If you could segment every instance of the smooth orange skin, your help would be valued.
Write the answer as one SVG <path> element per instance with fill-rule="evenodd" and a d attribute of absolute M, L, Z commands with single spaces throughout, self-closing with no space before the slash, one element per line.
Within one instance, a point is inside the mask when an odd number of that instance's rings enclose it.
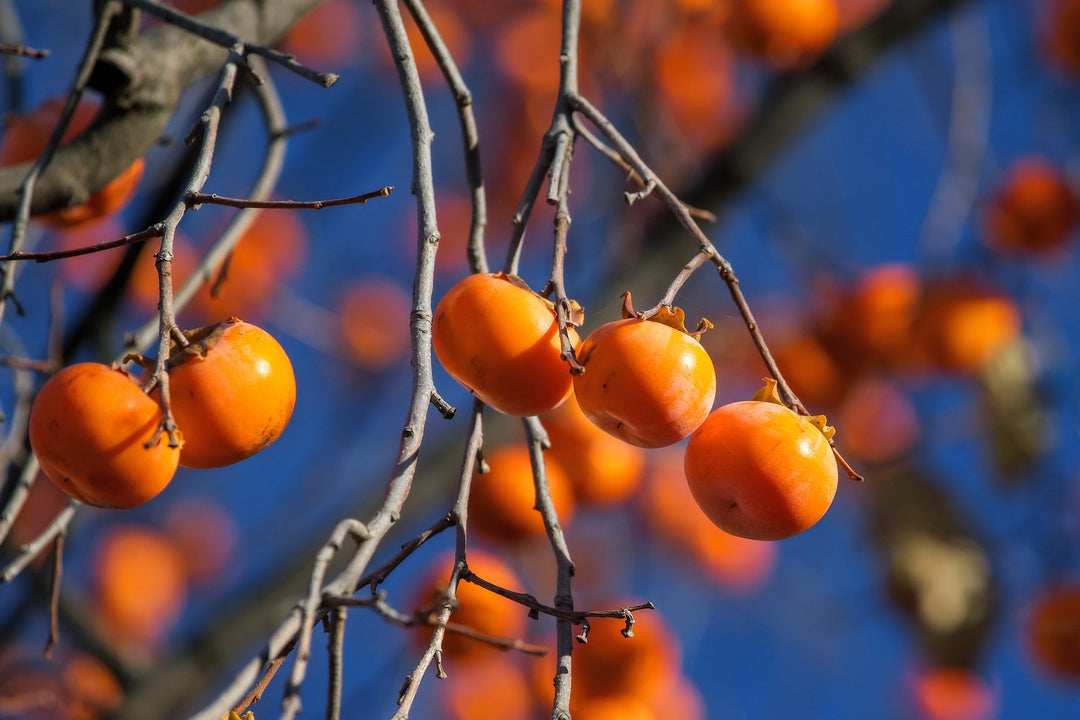
<path fill-rule="evenodd" d="M 925 299 L 923 310 L 916 325 L 915 343 L 916 351 L 922 354 L 922 359 L 937 369 L 964 374 L 975 374 L 1007 346 L 1022 336 L 1023 317 L 1014 300 L 1000 292 L 958 280 L 948 285 L 944 285 L 928 293 Z"/>
<path fill-rule="evenodd" d="M 80 363 L 63 369 L 43 384 L 32 406 L 29 422 L 30 442 L 45 474 L 66 494 L 84 503 L 107 508 L 131 508 L 149 501 L 166 487 L 176 472 L 181 449 L 169 447 L 167 439 L 160 437 L 155 445 L 148 449 L 143 445 L 157 436 L 161 416 L 158 404 L 144 393 L 128 373 L 99 363 Z"/>
<path fill-rule="evenodd" d="M 481 661 L 460 666 L 446 683 L 438 683 L 441 691 L 440 704 L 446 720 L 531 720 L 535 717 L 533 700 L 528 678 L 522 667 L 507 660 L 502 654 L 493 654 Z"/>
<path fill-rule="evenodd" d="M 524 417 L 536 415 L 552 409 L 564 401 L 571 391 L 572 383 L 568 365 L 560 358 L 561 346 L 555 313 L 538 295 L 517 285 L 501 273 L 472 274 L 453 286 L 436 306 L 432 326 L 432 338 L 434 350 L 440 362 L 450 375 L 486 404 L 505 414 Z M 572 346 L 578 344 L 578 334 L 571 328 L 569 332 Z"/>
<path fill-rule="evenodd" d="M 681 652 L 677 637 L 657 611 L 642 611 L 635 614 L 634 637 L 626 638 L 621 634 L 622 626 L 618 621 L 594 622 L 586 643 L 574 647 L 574 698 L 583 704 L 593 699 L 632 695 L 648 703 L 665 695 L 680 676 Z M 628 602 L 605 602 L 602 607 L 618 607 L 633 604 Z"/>
<path fill-rule="evenodd" d="M 1030 608 L 1026 631 L 1029 648 L 1039 667 L 1047 671 L 1057 678 L 1074 682 L 1080 679 L 1080 583 L 1073 581 L 1054 585 L 1041 592 Z"/>
<path fill-rule="evenodd" d="M 677 556 L 688 558 L 701 573 L 717 587 L 729 593 L 750 594 L 760 589 L 772 575 L 777 563 L 778 550 L 776 544 L 739 537 L 721 530 L 700 510 L 687 484 L 684 468 L 684 452 L 673 448 L 654 454 L 650 459 L 650 466 L 643 489 L 639 496 L 639 513 L 656 538 L 676 551 Z"/>
<path fill-rule="evenodd" d="M 514 543 L 544 536 L 546 531 L 540 513 L 536 510 L 535 488 L 529 454 L 526 445 L 518 444 L 498 448 L 487 454 L 486 459 L 490 469 L 487 473 L 475 475 L 472 481 L 469 506 L 469 524 L 481 535 L 493 541 Z M 550 495 L 561 524 L 565 527 L 572 519 L 575 507 L 575 498 L 570 484 L 558 464 L 548 461 L 545 465 L 545 475 Z"/>
<path fill-rule="evenodd" d="M 372 277 L 356 281 L 346 289 L 339 302 L 339 331 L 345 353 L 360 368 L 376 372 L 390 369 L 407 358 L 411 345 L 411 339 L 409 318 L 412 306 L 411 299 L 406 289 L 391 280 Z"/>
<path fill-rule="evenodd" d="M 941 666 L 924 669 L 916 673 L 911 679 L 911 691 L 914 702 L 924 720 L 990 720 L 997 715 L 998 702 L 993 689 L 975 673 L 965 668 Z"/>
<path fill-rule="evenodd" d="M 526 611 L 518 604 L 472 583 L 462 581 L 458 584 L 456 593 L 457 605 L 450 618 L 451 623 L 467 627 L 481 634 L 503 638 L 522 638 L 526 632 L 528 620 Z M 474 548 L 469 550 L 466 557 L 470 570 L 485 580 L 507 589 L 521 591 L 524 585 L 513 570 L 495 555 Z M 454 563 L 454 553 L 448 552 L 441 555 L 430 564 L 419 582 L 415 606 L 419 609 L 430 609 L 441 591 L 446 588 Z M 460 662 L 473 662 L 488 659 L 501 652 L 498 648 L 462 634 L 447 631 L 443 640 L 443 651 L 448 657 Z M 426 646 L 431 636 L 432 627 L 419 626 L 415 637 L 418 644 Z"/>
<path fill-rule="evenodd" d="M 226 322 L 220 340 L 202 357 L 194 357 L 169 369 L 171 406 L 177 426 L 184 433 L 185 443 L 180 459 L 181 466 L 193 468 L 214 468 L 233 464 L 253 455 L 273 443 L 284 430 L 290 419 L 296 401 L 296 384 L 292 366 L 285 351 L 270 334 L 258 327 L 235 319 Z"/>
<path fill-rule="evenodd" d="M 840 15 L 836 0 L 739 0 L 732 5 L 732 39 L 737 48 L 760 58 L 774 68 L 789 69 L 805 66 L 817 57 L 834 39 L 839 29 Z"/>
<path fill-rule="evenodd" d="M 117 678 L 101 661 L 89 654 L 79 654 L 66 661 L 61 672 L 61 684 L 63 688 L 63 720 L 97 720 L 122 707 L 124 696 L 123 688 Z"/>
<path fill-rule="evenodd" d="M 730 534 L 757 540 L 779 540 L 801 533 L 815 524 L 829 508 L 835 495 L 838 479 L 837 466 L 828 441 L 807 419 L 778 404 L 755 401 L 744 401 L 725 405 L 714 411 L 688 442 L 684 462 L 687 482 L 696 502 L 714 524 Z"/>
<path fill-rule="evenodd" d="M 1038 157 L 1023 157 L 1011 165 L 988 202 L 985 219 L 989 243 L 995 248 L 1007 252 L 1038 254 L 1050 252 L 1065 245 L 1080 220 L 1080 198 L 1066 174 L 1050 162 Z"/>
<path fill-rule="evenodd" d="M 608 507 L 617 505 L 629 499 L 641 485 L 645 463 L 645 451 L 620 440 L 601 430 L 584 415 L 573 392 L 559 407 L 540 416 L 552 444 L 548 452 L 569 480 L 575 499 L 598 506 Z"/>
<path fill-rule="evenodd" d="M 62 99 L 54 98 L 45 101 L 41 106 L 23 116 L 14 119 L 6 131 L 0 146 L 0 166 L 9 166 L 32 161 L 42 152 L 66 102 Z M 131 165 L 104 187 L 92 194 L 84 203 L 41 216 L 40 219 L 55 226 L 66 227 L 85 224 L 114 214 L 126 205 L 134 194 L 142 177 L 145 165 L 143 158 L 138 158 Z M 97 104 L 91 101 L 83 101 L 77 107 L 61 140 L 61 145 L 65 144 L 88 127 L 97 111 Z"/>
<path fill-rule="evenodd" d="M 96 551 L 93 563 L 93 584 L 98 609 L 107 628 L 128 642 L 144 646 L 153 646 L 161 640 L 178 617 L 187 598 L 188 580 L 183 556 L 167 536 L 148 526 L 121 525 L 111 528 Z"/>
<path fill-rule="evenodd" d="M 715 397 L 716 381 L 713 363 L 699 342 L 691 336 L 662 323 L 632 318 L 605 324 L 593 331 L 582 344 L 578 354 L 579 361 L 585 368 L 585 373 L 573 377 L 574 388 L 580 408 L 592 422 L 613 436 L 633 445 L 648 448 L 664 447 L 679 441 L 697 429 L 709 414 Z"/>

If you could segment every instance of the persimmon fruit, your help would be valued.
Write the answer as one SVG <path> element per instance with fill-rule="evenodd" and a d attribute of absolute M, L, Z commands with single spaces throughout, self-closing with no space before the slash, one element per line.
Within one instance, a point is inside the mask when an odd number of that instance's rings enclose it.
<path fill-rule="evenodd" d="M 561 344 L 555 312 L 549 303 L 531 290 L 519 277 L 502 273 L 482 273 L 468 276 L 449 289 L 435 308 L 432 326 L 433 348 L 440 362 L 450 375 L 486 404 L 508 415 L 533 416 L 552 409 L 564 401 L 571 391 L 572 381 L 569 367 L 561 358 Z M 568 332 L 572 346 L 578 343 L 577 334 L 571 327 Z"/>
<path fill-rule="evenodd" d="M 570 482 L 575 499 L 598 506 L 615 506 L 627 500 L 641 485 L 645 463 L 644 451 L 606 433 L 589 420 L 582 411 L 573 392 L 565 402 L 553 410 L 540 416 L 552 444 L 548 454 Z"/>
<path fill-rule="evenodd" d="M 188 594 L 188 578 L 183 556 L 167 536 L 150 526 L 126 524 L 111 527 L 94 553 L 92 581 L 97 607 L 105 626 L 125 640 L 137 646 L 152 647 L 161 640 L 180 614 Z"/>
<path fill-rule="evenodd" d="M 574 389 L 582 411 L 591 421 L 616 438 L 640 447 L 655 448 L 674 444 L 696 430 L 709 414 L 715 397 L 716 379 L 712 361 L 697 338 L 684 330 L 659 320 L 631 317 L 601 325 L 583 341 L 577 358 L 585 369 L 584 373 L 573 377 Z"/>
<path fill-rule="evenodd" d="M 66 103 L 61 97 L 47 100 L 39 107 L 23 116 L 13 119 L 0 144 L 0 166 L 8 166 L 33 161 L 44 149 Z M 138 158 L 119 175 L 102 188 L 93 193 L 82 203 L 44 215 L 40 219 L 56 226 L 71 226 L 85 224 L 113 215 L 126 205 L 134 194 L 143 174 L 145 163 L 143 158 Z M 61 145 L 66 144 L 90 125 L 97 111 L 97 103 L 85 99 L 78 105 L 61 140 Z"/>
<path fill-rule="evenodd" d="M 688 441 L 684 462 L 686 478 L 692 494 L 704 513 L 721 529 L 734 535 L 759 540 L 778 540 L 793 536 L 811 527 L 822 517 L 833 501 L 838 483 L 837 465 L 826 436 L 811 421 L 776 403 L 752 400 L 727 404 L 715 410 Z"/>
<path fill-rule="evenodd" d="M 988 201 L 985 213 L 986 232 L 989 244 L 996 249 L 1006 252 L 1037 254 L 1051 252 L 1065 245 L 1080 220 L 1080 197 L 1069 178 L 1049 160 L 1029 155 L 1018 160 L 1008 167 L 1002 179 Z"/>
<path fill-rule="evenodd" d="M 456 592 L 457 604 L 450 618 L 452 624 L 467 627 L 482 635 L 504 638 L 519 638 L 526 633 L 527 617 L 525 609 L 517 603 L 470 582 L 459 582 Z M 437 602 L 447 585 L 454 563 L 454 554 L 449 552 L 438 556 L 423 573 L 418 585 L 416 606 L 419 611 L 438 612 Z M 485 580 L 504 588 L 520 592 L 524 585 L 514 571 L 500 559 L 491 553 L 473 548 L 466 554 L 469 569 Z M 470 663 L 490 658 L 498 649 L 475 638 L 448 631 L 443 638 L 443 652 L 456 661 Z M 430 628 L 422 627 L 415 638 L 425 646 L 430 638 Z"/>
<path fill-rule="evenodd" d="M 469 524 L 481 535 L 493 541 L 514 543 L 543 536 L 545 531 L 541 515 L 536 509 L 535 489 L 529 452 L 524 444 L 502 446 L 487 454 L 488 472 L 476 475 L 472 481 L 469 506 Z M 569 482 L 558 464 L 550 461 L 545 463 L 545 474 L 551 499 L 561 523 L 566 524 L 572 519 L 575 507 L 575 498 Z"/>
<path fill-rule="evenodd" d="M 1031 605 L 1026 630 L 1028 645 L 1037 665 L 1058 678 L 1074 682 L 1080 679 L 1080 583 L 1073 581 L 1054 584 L 1040 592 Z"/>
<path fill-rule="evenodd" d="M 801 67 L 813 61 L 835 38 L 839 29 L 840 15 L 836 0 L 738 0 L 732 4 L 730 28 L 734 47 L 759 58 L 773 68 L 785 70 Z"/>
<path fill-rule="evenodd" d="M 186 439 L 179 464 L 193 468 L 214 468 L 233 464 L 253 455 L 271 444 L 281 435 L 289 421 L 296 401 L 296 382 L 291 362 L 282 346 L 265 330 L 234 317 L 221 323 L 186 332 L 188 346 L 175 348 L 169 360 L 170 398 L 175 422 Z"/>
<path fill-rule="evenodd" d="M 44 473 L 66 494 L 84 503 L 107 508 L 131 508 L 145 503 L 160 493 L 174 477 L 182 449 L 171 446 L 159 432 L 161 415 L 158 403 L 145 394 L 134 378 L 126 371 L 98 363 L 80 363 L 64 368 L 44 383 L 33 403 L 29 420 L 29 439 Z M 182 431 L 177 438 L 183 442 Z"/>

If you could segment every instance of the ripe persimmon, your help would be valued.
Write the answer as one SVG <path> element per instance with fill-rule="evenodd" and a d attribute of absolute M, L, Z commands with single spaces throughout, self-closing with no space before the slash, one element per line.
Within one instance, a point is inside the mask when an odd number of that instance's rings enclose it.
<path fill-rule="evenodd" d="M 1080 677 L 1080 583 L 1073 581 L 1054 584 L 1040 592 L 1031 605 L 1026 629 L 1027 641 L 1031 652 L 1038 666 L 1058 678 L 1076 682 Z"/>
<path fill-rule="evenodd" d="M 732 534 L 757 540 L 779 540 L 805 531 L 820 519 L 831 504 L 837 488 L 838 478 L 836 462 L 827 438 L 811 421 L 776 403 L 752 400 L 727 404 L 715 410 L 694 434 L 687 445 L 684 464 L 687 481 L 697 503 L 714 524 Z"/>
<path fill-rule="evenodd" d="M 65 99 L 52 98 L 25 115 L 13 119 L 0 142 L 0 166 L 8 166 L 33 161 L 42 152 L 55 125 L 64 108 Z M 145 164 L 143 158 L 138 158 L 123 172 L 104 187 L 90 195 L 83 203 L 42 216 L 43 221 L 59 226 L 69 226 L 91 222 L 114 214 L 127 204 L 135 192 L 142 177 Z M 97 112 L 97 104 L 87 98 L 78 105 L 61 140 L 61 145 L 67 143 L 89 126 Z"/>
<path fill-rule="evenodd" d="M 65 661 L 61 674 L 61 680 L 64 720 L 98 720 L 119 709 L 123 703 L 124 696 L 123 689 L 118 679 L 101 661 L 89 654 L 78 654 Z"/>
<path fill-rule="evenodd" d="M 469 506 L 469 523 L 478 533 L 491 540 L 512 543 L 543 536 L 545 531 L 541 515 L 536 509 L 534 482 L 529 452 L 525 445 L 515 444 L 497 448 L 485 456 L 490 469 L 485 474 L 477 474 L 472 481 Z M 545 474 L 550 495 L 561 524 L 567 524 L 573 516 L 575 500 L 572 488 L 558 464 L 547 460 L 545 464 Z"/>
<path fill-rule="evenodd" d="M 289 422 L 296 400 L 296 385 L 292 365 L 283 348 L 268 332 L 234 317 L 221 323 L 185 332 L 188 345 L 174 348 L 169 360 L 170 396 L 174 420 L 186 439 L 179 464 L 193 468 L 216 468 L 236 463 L 262 450 L 278 438 Z"/>
<path fill-rule="evenodd" d="M 584 415 L 573 392 L 565 402 L 553 410 L 540 416 L 551 442 L 551 447 L 548 453 L 568 479 L 576 499 L 599 506 L 614 506 L 628 499 L 640 487 L 645 461 L 644 452 L 639 448 L 624 442 L 601 430 Z"/>
<path fill-rule="evenodd" d="M 737 0 L 732 6 L 730 28 L 733 46 L 759 58 L 772 67 L 783 70 L 800 67 L 812 62 L 835 38 L 839 28 L 839 12 L 836 0 Z"/>
<path fill-rule="evenodd" d="M 491 654 L 477 662 L 458 667 L 446 683 L 439 683 L 442 687 L 441 705 L 445 715 L 445 720 L 531 720 L 534 716 L 534 704 L 527 676 L 521 665 L 508 662 L 504 656 Z"/>
<path fill-rule="evenodd" d="M 994 248 L 1005 252 L 1030 253 L 1034 254 L 1050 252 L 1063 246 L 1067 241 L 1080 220 L 1080 198 L 1074 185 L 1062 170 L 1043 158 L 1030 156 L 1021 158 L 1010 165 L 988 201 L 985 214 L 987 241 Z"/>
<path fill-rule="evenodd" d="M 752 593 L 761 588 L 771 575 L 776 565 L 778 552 L 776 544 L 735 536 L 719 528 L 700 510 L 687 484 L 684 468 L 684 453 L 674 448 L 652 454 L 639 501 L 639 513 L 653 534 L 680 557 L 688 557 L 696 571 L 725 591 L 735 593 Z"/>
<path fill-rule="evenodd" d="M 338 67 L 359 59 L 359 51 L 364 46 L 361 15 L 356 5 L 350 0 L 327 0 L 312 7 L 295 22 L 281 40 L 282 49 L 308 66 L 321 68 Z"/>
<path fill-rule="evenodd" d="M 943 666 L 921 669 L 913 674 L 910 682 L 912 698 L 922 718 L 926 720 L 989 720 L 997 715 L 998 703 L 993 691 L 979 675 L 965 668 Z"/>
<path fill-rule="evenodd" d="M 43 471 L 64 492 L 82 502 L 102 507 L 129 508 L 145 503 L 162 491 L 175 474 L 181 451 L 158 434 L 161 418 L 159 404 L 146 395 L 133 377 L 123 370 L 98 363 L 81 363 L 66 367 L 45 382 L 34 401 L 29 418 L 29 439 Z"/>
<path fill-rule="evenodd" d="M 193 585 L 208 586 L 218 579 L 232 561 L 238 540 L 238 532 L 234 518 L 223 506 L 208 496 L 191 496 L 173 503 L 166 512 L 162 527 L 164 532 L 180 552 L 185 562 L 186 570 Z"/>
<path fill-rule="evenodd" d="M 339 302 L 339 330 L 346 355 L 359 367 L 376 372 L 386 370 L 407 358 L 411 343 L 410 326 L 411 298 L 404 288 L 391 280 L 372 277 L 358 280 L 346 289 Z"/>
<path fill-rule="evenodd" d="M 639 447 L 653 448 L 667 446 L 679 441 L 699 427 L 711 410 L 716 390 L 715 372 L 712 361 L 696 337 L 682 328 L 682 310 L 668 315 L 660 314 L 649 320 L 631 317 L 605 324 L 593 331 L 582 344 L 577 358 L 585 368 L 585 373 L 573 377 L 574 389 L 582 411 L 589 419 L 611 435 Z"/>
<path fill-rule="evenodd" d="M 921 359 L 934 368 L 964 374 L 976 373 L 997 354 L 1021 336 L 1023 320 L 1020 310 L 1014 300 L 996 289 L 966 278 L 956 278 L 940 283 L 927 290 L 915 330 L 916 351 L 922 355 Z"/>
<path fill-rule="evenodd" d="M 98 611 L 105 628 L 138 648 L 150 649 L 162 639 L 182 611 L 188 592 L 188 580 L 183 556 L 166 535 L 149 526 L 131 525 L 118 525 L 110 528 L 94 553 L 92 582 Z"/>
<path fill-rule="evenodd" d="M 548 302 L 528 288 L 520 278 L 503 273 L 482 273 L 468 276 L 449 289 L 435 309 L 432 325 L 432 343 L 439 361 L 450 375 L 486 404 L 508 415 L 533 416 L 552 409 L 565 400 L 573 386 L 568 365 L 561 358 L 561 344 L 555 313 Z M 569 334 L 572 346 L 578 343 L 577 333 L 570 327 Z"/>
<path fill-rule="evenodd" d="M 527 625 L 527 611 L 517 603 L 470 582 L 459 582 L 456 594 L 457 604 L 450 618 L 450 623 L 468 628 L 482 635 L 501 638 L 519 638 L 525 634 Z M 419 612 L 437 614 L 441 607 L 440 598 L 446 587 L 454 564 L 454 554 L 449 552 L 441 555 L 428 566 L 418 584 L 416 607 Z M 521 591 L 524 585 L 513 570 L 496 556 L 472 547 L 466 556 L 469 569 L 487 581 L 510 590 Z M 443 638 L 443 652 L 456 661 L 472 662 L 490 658 L 492 652 L 500 652 L 497 648 L 473 637 L 448 631 Z M 430 638 L 430 627 L 421 627 L 416 639 L 425 646 Z"/>
<path fill-rule="evenodd" d="M 574 695 L 583 703 L 596 698 L 633 695 L 648 703 L 666 693 L 680 675 L 681 653 L 677 637 L 658 612 L 650 610 L 635 614 L 636 622 L 633 627 L 633 637 L 624 637 L 618 620 L 603 620 L 594 622 L 585 644 L 576 646 L 574 653 Z M 605 607 L 619 607 L 630 603 L 606 602 Z"/>

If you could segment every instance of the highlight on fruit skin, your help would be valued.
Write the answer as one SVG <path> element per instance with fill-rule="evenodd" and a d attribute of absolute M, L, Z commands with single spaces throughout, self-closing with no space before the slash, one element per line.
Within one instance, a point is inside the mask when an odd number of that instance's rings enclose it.
<path fill-rule="evenodd" d="M 446 371 L 484 403 L 505 414 L 524 417 L 538 415 L 554 408 L 564 401 L 571 391 L 572 383 L 569 365 L 561 359 L 562 347 L 555 312 L 550 303 L 534 292 L 519 277 L 500 272 L 472 274 L 450 288 L 436 306 L 432 323 L 432 341 L 435 354 Z M 570 326 L 568 333 L 572 347 L 578 344 L 578 333 Z"/>
<path fill-rule="evenodd" d="M 146 394 L 128 372 L 99 363 L 81 363 L 65 367 L 44 383 L 34 401 L 29 417 L 29 439 L 44 473 L 66 494 L 84 503 L 107 508 L 130 508 L 143 504 L 158 495 L 169 483 L 175 474 L 181 453 L 181 447 L 171 447 L 166 437 L 160 434 L 161 414 L 158 403 Z M 177 432 L 177 439 L 183 444 L 183 432 Z"/>
<path fill-rule="evenodd" d="M 261 328 L 234 317 L 220 323 L 184 333 L 189 345 L 174 349 L 168 363 L 171 409 L 177 426 L 186 438 L 179 464 L 192 468 L 216 468 L 236 463 L 253 455 L 277 440 L 289 422 L 296 400 L 296 380 L 288 355 L 275 338 Z"/>
<path fill-rule="evenodd" d="M 633 445 L 648 448 L 664 447 L 680 441 L 699 427 L 711 410 L 716 390 L 716 375 L 711 359 L 697 337 L 712 324 L 704 319 L 696 334 L 685 330 L 683 310 L 676 308 L 664 308 L 651 319 L 638 318 L 630 305 L 629 293 L 624 293 L 624 319 L 607 323 L 594 330 L 581 344 L 577 359 L 585 369 L 584 373 L 573 376 L 574 391 L 582 411 L 592 422 L 613 436 Z"/>
<path fill-rule="evenodd" d="M 838 469 L 829 441 L 823 432 L 808 419 L 775 402 L 751 400 L 727 404 L 714 411 L 688 442 L 684 462 L 688 485 L 702 511 L 721 529 L 734 535 L 759 540 L 780 540 L 803 532 L 818 522 L 832 503 L 838 485 Z"/>

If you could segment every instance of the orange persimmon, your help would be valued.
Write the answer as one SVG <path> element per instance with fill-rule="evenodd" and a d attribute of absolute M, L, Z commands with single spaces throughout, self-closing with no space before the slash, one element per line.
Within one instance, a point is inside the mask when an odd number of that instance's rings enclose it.
<path fill-rule="evenodd" d="M 296 383 L 291 363 L 283 348 L 270 334 L 258 327 L 235 318 L 185 333 L 189 345 L 174 350 L 169 362 L 170 396 L 174 420 L 186 439 L 179 461 L 184 467 L 211 468 L 236 463 L 260 451 L 276 440 L 284 430 L 291 416 L 296 401 Z"/>
<path fill-rule="evenodd" d="M 92 583 L 98 611 L 106 628 L 137 647 L 151 648 L 161 640 L 180 614 L 188 594 L 188 580 L 183 556 L 167 537 L 152 527 L 133 525 L 118 525 L 110 528 L 94 554 Z"/>
<path fill-rule="evenodd" d="M 61 685 L 63 696 L 63 720 L 98 720 L 119 709 L 123 703 L 124 694 L 122 686 L 114 674 L 99 659 L 87 654 L 78 654 L 65 661 L 61 674 Z"/>
<path fill-rule="evenodd" d="M 911 677 L 911 697 L 924 720 L 989 720 L 995 716 L 998 706 L 994 692 L 982 678 L 967 668 L 942 666 L 921 669 Z"/>
<path fill-rule="evenodd" d="M 993 248 L 1006 252 L 1039 254 L 1051 252 L 1063 246 L 1069 239 L 1080 220 L 1080 197 L 1072 182 L 1061 169 L 1043 158 L 1031 156 L 1021 158 L 1010 165 L 988 201 L 985 213 L 987 241 Z"/>
<path fill-rule="evenodd" d="M 685 470 L 687 481 L 697 503 L 714 524 L 732 534 L 757 540 L 779 540 L 805 531 L 822 517 L 833 501 L 838 481 L 836 462 L 827 438 L 811 421 L 776 403 L 752 400 L 733 403 L 717 408 L 691 437 L 686 449 Z"/>
<path fill-rule="evenodd" d="M 1058 678 L 1075 682 L 1080 679 L 1080 583 L 1073 581 L 1054 584 L 1040 592 L 1031 604 L 1026 629 L 1026 637 L 1031 653 L 1039 667 Z"/>
<path fill-rule="evenodd" d="M 683 452 L 674 449 L 668 449 L 652 455 L 639 501 L 639 513 L 643 520 L 659 540 L 674 550 L 678 556 L 688 556 L 695 568 L 718 587 L 731 593 L 751 593 L 761 588 L 771 575 L 776 565 L 778 552 L 776 544 L 732 535 L 716 526 L 701 510 L 690 491 L 685 477 Z"/>
<path fill-rule="evenodd" d="M 536 509 L 535 493 L 531 462 L 527 447 L 521 443 L 497 448 L 485 456 L 490 469 L 487 473 L 475 475 L 472 481 L 469 506 L 469 524 L 480 534 L 492 540 L 504 542 L 517 542 L 543 536 L 545 531 L 541 515 Z M 547 460 L 545 464 L 545 474 L 550 495 L 561 524 L 565 525 L 572 519 L 575 506 L 573 490 L 558 464 Z"/>
<path fill-rule="evenodd" d="M 29 421 L 29 440 L 46 475 L 66 493 L 82 502 L 102 507 L 130 508 L 147 502 L 163 490 L 175 474 L 181 451 L 179 447 L 170 447 L 166 437 L 158 435 L 161 418 L 159 404 L 146 395 L 132 376 L 123 370 L 96 363 L 80 363 L 64 368 L 43 385 L 33 403 Z"/>
<path fill-rule="evenodd" d="M 653 610 L 636 612 L 632 637 L 623 637 L 621 621 L 615 619 L 594 621 L 586 643 L 575 647 L 574 656 L 574 693 L 579 702 L 585 703 L 595 699 L 631 695 L 649 703 L 665 694 L 680 675 L 681 654 L 677 638 L 660 614 Z M 630 603 L 606 602 L 604 607 L 620 607 Z"/>
<path fill-rule="evenodd" d="M 354 282 L 344 291 L 339 302 L 339 330 L 346 355 L 360 368 L 377 372 L 388 369 L 407 358 L 411 343 L 410 326 L 411 298 L 404 288 L 389 279 L 365 278 Z"/>
<path fill-rule="evenodd" d="M 65 104 L 65 99 L 52 98 L 25 115 L 13 119 L 0 142 L 0 166 L 9 166 L 32 161 L 42 152 Z M 143 158 L 138 158 L 123 172 L 104 187 L 93 193 L 83 203 L 50 213 L 39 219 L 57 226 L 69 226 L 87 223 L 113 215 L 126 205 L 134 194 L 142 177 L 145 164 Z M 77 107 L 61 140 L 61 145 L 66 144 L 90 125 L 98 111 L 97 102 L 85 98 Z"/>
<path fill-rule="evenodd" d="M 737 0 L 732 4 L 730 28 L 732 41 L 736 48 L 759 58 L 772 67 L 784 70 L 800 67 L 812 62 L 836 37 L 839 27 L 839 11 L 836 0 Z"/>
<path fill-rule="evenodd" d="M 581 344 L 577 359 L 586 368 L 584 373 L 573 377 L 574 388 L 580 408 L 588 418 L 611 435 L 639 447 L 653 448 L 667 446 L 679 441 L 699 427 L 711 410 L 716 390 L 715 371 L 711 360 L 696 337 L 682 328 L 681 309 L 669 316 L 679 318 L 671 324 L 661 318 L 645 320 L 635 317 L 607 323 L 593 331 Z"/>
<path fill-rule="evenodd" d="M 561 358 L 561 341 L 554 310 L 546 300 L 528 288 L 519 277 L 502 273 L 482 273 L 468 276 L 449 289 L 436 307 L 432 324 L 432 340 L 435 354 L 448 373 L 482 401 L 503 413 L 519 416 L 532 416 L 550 410 L 565 400 L 573 388 L 569 367 Z M 577 334 L 571 327 L 568 332 L 572 346 L 578 343 Z"/>
<path fill-rule="evenodd" d="M 600 506 L 617 505 L 631 496 L 640 487 L 645 462 L 644 453 L 640 448 L 624 442 L 601 430 L 584 415 L 573 392 L 565 402 L 555 409 L 540 416 L 551 442 L 549 454 L 568 479 L 575 497 L 580 501 Z"/>
<path fill-rule="evenodd" d="M 527 625 L 527 610 L 520 605 L 475 584 L 463 581 L 458 584 L 456 594 L 457 604 L 450 618 L 450 623 L 468 628 L 482 635 L 501 638 L 520 638 L 525 634 Z M 419 612 L 437 614 L 454 564 L 454 554 L 449 552 L 441 555 L 430 563 L 418 584 L 416 607 Z M 506 589 L 520 591 L 524 586 L 514 571 L 495 555 L 474 548 L 469 550 L 466 560 L 470 570 L 485 580 Z M 472 662 L 490 658 L 498 649 L 475 638 L 447 630 L 442 643 L 444 654 L 458 662 Z M 417 641 L 426 645 L 430 637 L 431 628 L 421 627 L 416 635 Z"/>

